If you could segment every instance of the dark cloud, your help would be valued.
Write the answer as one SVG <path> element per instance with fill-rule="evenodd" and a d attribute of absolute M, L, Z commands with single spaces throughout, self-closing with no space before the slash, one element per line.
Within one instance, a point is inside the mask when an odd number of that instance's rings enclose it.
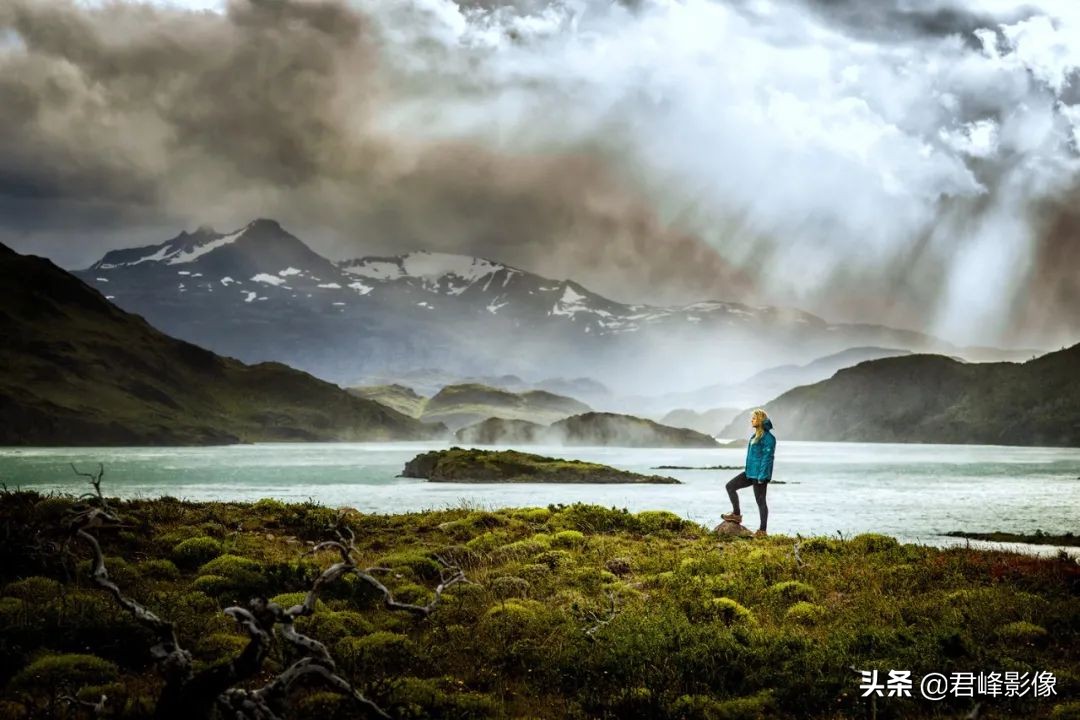
<path fill-rule="evenodd" d="M 558 277 L 568 276 L 618 300 L 666 302 L 714 298 L 795 305 L 839 319 L 886 322 L 993 342 L 1023 337 L 1026 344 L 1075 334 L 1075 216 L 1070 214 L 1076 149 L 1061 107 L 1074 101 L 1075 88 L 1047 89 L 1038 41 L 998 33 L 1000 58 L 983 52 L 977 30 L 1015 23 L 1039 10 L 1025 7 L 1001 16 L 954 2 L 859 2 L 855 0 L 741 0 L 729 3 L 494 2 L 349 4 L 342 0 L 232 0 L 220 14 L 125 2 L 87 6 L 68 0 L 0 0 L 0 232 L 20 250 L 38 245 L 71 265 L 86 265 L 109 246 L 152 242 L 206 222 L 225 230 L 270 215 L 323 250 L 341 256 L 429 249 L 483 255 Z M 973 248 L 1013 253 L 1017 266 L 996 266 Z"/>
<path fill-rule="evenodd" d="M 234 0 L 222 16 L 118 3 L 91 10 L 66 2 L 12 1 L 0 18 L 20 38 L 22 47 L 0 55 L 0 168 L 0 196 L 56 201 L 47 214 L 77 212 L 88 203 L 114 208 L 118 215 L 142 215 L 149 205 L 189 226 L 208 221 L 226 227 L 266 214 L 278 217 L 304 235 L 306 227 L 317 227 L 341 255 L 427 248 L 482 254 L 546 271 L 575 275 L 608 293 L 633 299 L 687 299 L 746 290 L 714 250 L 695 236 L 661 224 L 646 199 L 585 148 L 540 156 L 491 151 L 468 141 L 421 141 L 372 127 L 371 112 L 393 88 L 379 86 L 379 50 L 362 15 L 338 1 Z M 87 263 L 99 249 L 96 244 L 82 260 Z M 89 231 L 72 243 L 101 234 Z"/>
<path fill-rule="evenodd" d="M 999 15 L 984 11 L 973 11 L 966 7 L 955 6 L 941 0 L 923 0 L 915 2 L 881 2 L 861 0 L 802 0 L 805 5 L 831 23 L 857 36 L 882 40 L 905 41 L 922 38 L 940 38 L 953 35 L 961 36 L 971 47 L 979 47 L 979 42 L 974 34 L 976 30 L 994 27 L 1001 23 L 1013 23 L 1038 14 L 1038 9 L 1031 6 L 1019 6 Z"/>

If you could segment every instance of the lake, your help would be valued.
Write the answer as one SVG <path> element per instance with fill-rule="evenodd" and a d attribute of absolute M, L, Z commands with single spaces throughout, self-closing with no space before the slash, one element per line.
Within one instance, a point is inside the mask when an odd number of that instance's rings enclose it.
<path fill-rule="evenodd" d="M 167 495 L 192 500 L 253 500 L 267 496 L 288 501 L 312 500 L 331 506 L 350 506 L 366 512 L 390 513 L 462 506 L 492 508 L 583 502 L 639 510 L 665 509 L 712 527 L 730 507 L 723 484 L 740 470 L 654 470 L 659 465 L 704 466 L 726 465 L 742 467 L 744 449 L 639 449 L 596 447 L 567 448 L 557 447 L 526 448 L 531 452 L 594 461 L 637 472 L 671 475 L 683 485 L 492 485 L 437 483 L 396 477 L 408 459 L 425 450 L 447 447 L 448 443 L 426 443 L 264 444 L 193 448 L 0 448 L 0 481 L 10 487 L 81 494 L 86 481 L 73 475 L 69 462 L 89 471 L 105 463 L 105 493 L 128 498 Z M 881 532 L 907 542 L 944 545 L 965 541 L 940 537 L 947 530 L 1080 533 L 1080 449 L 894 444 L 795 442 L 780 440 L 773 483 L 768 490 L 770 532 L 792 535 Z M 740 492 L 745 525 L 756 528 L 757 512 L 750 487 Z M 1054 548 L 1029 546 L 1027 551 L 1052 552 Z"/>

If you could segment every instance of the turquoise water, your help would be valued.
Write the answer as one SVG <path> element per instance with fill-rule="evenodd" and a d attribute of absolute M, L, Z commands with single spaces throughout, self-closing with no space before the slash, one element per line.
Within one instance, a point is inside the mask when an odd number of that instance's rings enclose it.
<path fill-rule="evenodd" d="M 193 500 L 251 500 L 266 497 L 295 501 L 312 500 L 332 506 L 351 506 L 363 511 L 387 513 L 459 506 L 495 508 L 581 501 L 638 510 L 663 508 L 711 526 L 730 508 L 723 484 L 739 470 L 652 470 L 657 465 L 742 466 L 743 449 L 529 448 L 543 454 L 597 461 L 632 471 L 667 474 L 684 481 L 682 485 L 486 485 L 435 483 L 396 477 L 406 461 L 421 451 L 448 446 L 431 442 L 362 444 L 266 444 L 201 448 L 0 448 L 0 483 L 43 491 L 83 492 L 85 482 L 73 474 L 69 462 L 86 471 L 104 463 L 106 492 L 123 497 L 173 496 Z M 1080 533 L 1080 449 L 890 444 L 785 442 L 780 440 L 773 480 L 768 492 L 770 532 L 788 534 L 851 534 L 874 531 L 892 535 L 904 541 L 949 544 L 940 534 L 951 530 Z M 750 489 L 740 493 L 745 524 L 756 528 L 757 512 Z"/>

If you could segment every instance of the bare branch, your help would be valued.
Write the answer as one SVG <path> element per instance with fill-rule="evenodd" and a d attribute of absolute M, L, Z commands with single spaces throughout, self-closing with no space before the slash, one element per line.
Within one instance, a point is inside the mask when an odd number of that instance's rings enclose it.
<path fill-rule="evenodd" d="M 617 607 L 615 594 L 608 590 L 607 595 L 609 602 L 609 608 L 608 615 L 602 619 L 592 613 L 595 624 L 585 630 L 585 635 L 594 640 L 593 635 L 603 627 L 611 622 L 617 616 Z"/>
<path fill-rule="evenodd" d="M 74 707 L 86 709 L 90 711 L 94 717 L 103 717 L 106 712 L 106 708 L 107 696 L 102 693 L 97 701 L 87 701 L 78 699 L 76 696 L 69 694 L 64 694 L 57 698 L 61 701 L 67 702 Z"/>

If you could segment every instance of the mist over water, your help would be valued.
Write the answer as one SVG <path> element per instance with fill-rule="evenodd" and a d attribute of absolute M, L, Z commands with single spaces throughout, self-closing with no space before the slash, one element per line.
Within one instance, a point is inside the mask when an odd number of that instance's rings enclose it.
<path fill-rule="evenodd" d="M 84 492 L 83 480 L 72 474 L 69 462 L 88 470 L 105 463 L 105 493 L 127 498 L 169 495 L 189 500 L 255 500 L 266 496 L 293 502 L 312 500 L 332 507 L 351 506 L 365 512 L 396 513 L 463 506 L 497 508 L 583 502 L 636 510 L 666 509 L 712 528 L 730 508 L 723 483 L 738 473 L 745 459 L 744 449 L 529 448 L 537 453 L 599 462 L 635 472 L 671 475 L 683 485 L 584 485 L 435 483 L 396 477 L 406 461 L 423 451 L 446 447 L 446 443 L 393 443 L 389 444 L 265 444 L 206 448 L 0 449 L 0 480 L 9 487 L 72 493 Z M 908 541 L 935 544 L 954 542 L 939 536 L 949 531 L 1033 533 L 1037 529 L 1056 534 L 1080 531 L 1080 449 L 849 443 L 781 442 L 768 495 L 770 532 L 787 535 L 880 532 Z M 757 512 L 751 493 L 740 494 L 745 525 L 756 528 Z M 730 470 L 655 470 L 658 465 L 737 466 Z"/>

